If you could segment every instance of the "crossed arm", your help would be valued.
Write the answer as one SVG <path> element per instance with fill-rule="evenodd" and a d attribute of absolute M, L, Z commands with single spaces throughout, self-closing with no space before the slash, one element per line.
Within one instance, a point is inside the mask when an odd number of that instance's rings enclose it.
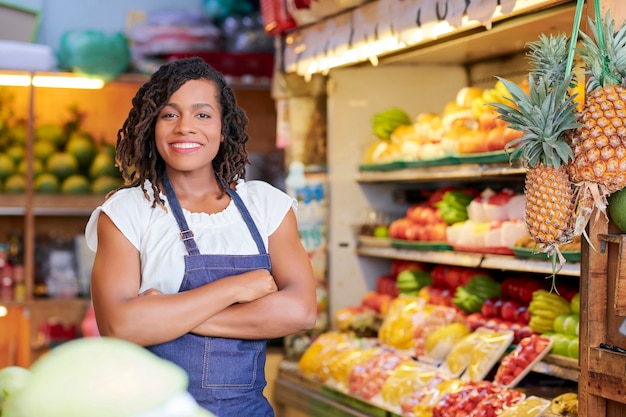
<path fill-rule="evenodd" d="M 265 270 L 257 270 L 224 278 L 185 292 L 174 294 L 162 294 L 152 290 L 138 296 L 141 278 L 139 252 L 124 236 L 105 213 L 101 213 L 98 220 L 98 247 L 92 272 L 92 298 L 100 333 L 104 336 L 118 337 L 145 346 L 166 342 L 190 332 L 201 335 L 247 339 L 266 339 L 280 337 L 313 327 L 316 316 L 315 282 L 308 256 L 298 237 L 295 214 L 291 209 L 278 228 L 269 238 L 269 252 L 272 265 L 272 274 Z"/>

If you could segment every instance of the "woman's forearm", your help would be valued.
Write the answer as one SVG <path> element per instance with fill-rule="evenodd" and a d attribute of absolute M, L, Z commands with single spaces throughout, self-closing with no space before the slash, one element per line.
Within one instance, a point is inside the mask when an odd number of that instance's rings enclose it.
<path fill-rule="evenodd" d="M 299 291 L 294 287 L 293 289 L 284 289 L 249 303 L 232 305 L 214 315 L 192 330 L 192 333 L 205 336 L 248 339 L 269 339 L 281 337 L 314 327 L 317 314 L 317 305 L 298 296 Z"/>

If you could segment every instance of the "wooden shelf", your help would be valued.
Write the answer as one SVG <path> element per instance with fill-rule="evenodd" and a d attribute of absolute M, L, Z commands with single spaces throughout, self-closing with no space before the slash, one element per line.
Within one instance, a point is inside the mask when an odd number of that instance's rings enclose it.
<path fill-rule="evenodd" d="M 32 208 L 35 215 L 50 215 L 83 216 L 88 215 L 97 207 L 102 204 L 104 200 L 104 196 L 87 195 L 35 195 L 32 200 Z M 9 194 L 0 194 L 1 201 L 0 210 L 0 215 L 7 216 L 21 216 L 26 214 L 26 209 L 29 198 L 25 195 Z"/>
<path fill-rule="evenodd" d="M 357 255 L 390 259 L 398 259 L 431 263 L 468 267 L 515 271 L 519 272 L 536 273 L 550 275 L 552 272 L 552 266 L 551 262 L 517 258 L 513 256 L 470 253 L 447 251 L 424 251 L 403 249 L 388 247 L 371 247 L 359 245 L 356 250 Z M 566 263 L 557 275 L 562 276 L 579 277 L 581 268 L 580 263 Z"/>
<path fill-rule="evenodd" d="M 505 177 L 517 177 L 525 174 L 525 169 L 519 166 L 503 163 L 505 164 L 471 164 L 449 165 L 421 168 L 415 168 L 385 171 L 362 171 L 356 174 L 356 181 L 360 183 L 413 182 L 430 182 L 446 180 L 481 181 L 491 179 L 497 179 L 501 180 Z"/>

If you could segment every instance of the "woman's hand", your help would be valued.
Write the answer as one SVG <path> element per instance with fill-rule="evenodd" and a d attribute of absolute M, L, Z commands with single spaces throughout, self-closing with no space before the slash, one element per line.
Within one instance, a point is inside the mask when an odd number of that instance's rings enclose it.
<path fill-rule="evenodd" d="M 273 277 L 266 269 L 259 269 L 225 278 L 229 285 L 233 285 L 235 290 L 235 303 L 245 303 L 250 302 L 267 295 L 276 292 L 278 289 Z"/>
<path fill-rule="evenodd" d="M 235 300 L 232 303 L 243 303 L 250 302 L 277 291 L 277 286 L 272 275 L 266 269 L 258 269 L 237 275 L 226 277 L 222 280 L 214 281 L 220 285 L 229 285 L 233 290 Z M 138 297 L 163 294 L 159 290 L 151 288 L 137 295 Z"/>

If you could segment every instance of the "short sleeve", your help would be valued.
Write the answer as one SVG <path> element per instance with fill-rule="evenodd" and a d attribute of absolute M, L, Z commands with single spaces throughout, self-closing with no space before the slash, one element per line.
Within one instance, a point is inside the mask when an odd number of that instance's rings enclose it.
<path fill-rule="evenodd" d="M 98 242 L 97 229 L 98 219 L 101 213 L 105 213 L 129 241 L 139 250 L 142 236 L 142 231 L 146 229 L 152 207 L 151 202 L 147 199 L 140 188 L 136 188 L 124 189 L 117 191 L 100 206 L 93 211 L 88 221 L 85 231 L 86 241 L 88 246 L 91 250 L 96 251 Z"/>
<path fill-rule="evenodd" d="M 281 190 L 263 181 L 255 180 L 246 182 L 242 190 L 238 187 L 238 191 L 245 193 L 244 200 L 249 200 L 250 208 L 255 221 L 264 228 L 268 236 L 275 232 L 280 225 L 290 209 L 297 211 L 297 200 L 287 194 Z"/>

